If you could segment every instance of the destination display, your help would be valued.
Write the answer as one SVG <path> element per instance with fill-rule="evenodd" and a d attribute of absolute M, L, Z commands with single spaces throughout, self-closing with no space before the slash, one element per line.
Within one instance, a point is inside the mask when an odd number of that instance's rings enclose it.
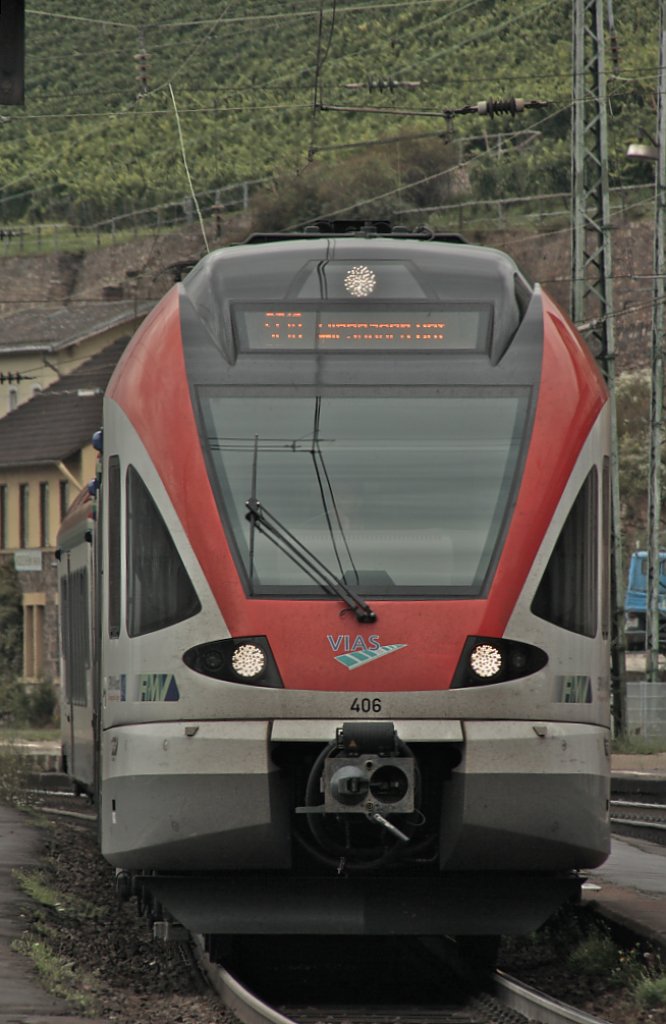
<path fill-rule="evenodd" d="M 472 305 L 452 304 L 445 307 L 405 306 L 390 308 L 383 306 L 370 311 L 365 305 L 362 314 L 357 309 L 342 307 L 310 307 L 267 305 L 261 308 L 236 304 L 232 313 L 241 351 L 345 351 L 364 349 L 388 351 L 409 350 L 486 351 L 489 339 L 492 307 L 488 304 Z"/>

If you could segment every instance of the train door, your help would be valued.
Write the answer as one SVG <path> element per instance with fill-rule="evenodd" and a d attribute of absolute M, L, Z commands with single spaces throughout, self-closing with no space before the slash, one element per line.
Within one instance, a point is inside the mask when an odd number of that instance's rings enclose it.
<path fill-rule="evenodd" d="M 62 657 L 62 745 L 68 773 L 78 788 L 93 793 L 95 783 L 94 723 L 95 711 L 93 695 L 92 609 L 91 605 L 92 545 L 89 532 L 79 543 L 61 552 L 60 562 L 61 643 Z"/>

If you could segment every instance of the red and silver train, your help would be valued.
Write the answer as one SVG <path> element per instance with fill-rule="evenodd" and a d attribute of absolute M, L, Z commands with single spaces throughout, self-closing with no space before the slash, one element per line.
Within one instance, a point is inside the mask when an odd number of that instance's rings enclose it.
<path fill-rule="evenodd" d="M 65 749 L 76 783 L 98 792 L 102 853 L 187 927 L 203 933 L 492 934 L 531 930 L 578 890 L 581 870 L 601 864 L 609 851 L 609 664 L 608 551 L 609 409 L 605 384 L 578 333 L 540 288 L 530 286 L 508 255 L 446 236 L 326 223 L 294 235 L 262 236 L 208 254 L 154 309 L 125 351 L 105 395 L 99 494 L 75 508 L 60 537 Z"/>

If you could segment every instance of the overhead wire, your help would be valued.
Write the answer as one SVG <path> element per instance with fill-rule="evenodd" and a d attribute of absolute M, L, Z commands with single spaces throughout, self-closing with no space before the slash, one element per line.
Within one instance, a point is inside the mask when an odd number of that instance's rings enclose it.
<path fill-rule="evenodd" d="M 459 10 L 464 10 L 473 4 L 480 2 L 480 0 L 469 0 L 466 3 L 460 4 L 458 0 L 449 0 L 447 5 L 453 8 L 454 13 Z M 211 31 L 216 28 L 224 16 L 224 12 L 213 21 Z M 475 34 L 470 34 L 465 42 L 473 42 L 478 38 Z M 357 11 L 362 9 L 358 7 L 354 6 L 341 9 L 344 11 Z M 181 62 L 181 66 L 186 65 L 191 59 L 191 54 Z M 362 46 L 357 52 L 367 54 L 367 46 Z M 229 18 L 228 17 L 224 19 L 226 24 L 227 24 L 237 19 Z M 372 3 L 363 8 L 363 11 L 373 7 Z M 174 74 L 170 74 L 170 81 L 174 79 Z M 205 39 L 196 44 L 199 46 L 205 41 Z M 415 26 L 415 31 L 418 31 L 419 26 Z M 345 54 L 345 59 L 348 59 L 349 54 Z M 206 21 L 206 25 L 211 22 Z M 441 18 L 437 20 L 443 20 Z M 161 86 L 157 88 L 163 88 Z M 317 12 L 309 12 L 313 13 Z"/>
<path fill-rule="evenodd" d="M 291 86 L 290 80 L 295 75 L 301 76 L 300 72 L 290 70 L 281 77 L 275 78 L 266 84 L 247 82 L 231 87 L 218 85 L 214 86 L 195 87 L 198 95 L 212 94 L 224 97 L 228 95 L 278 92 Z M 42 112 L 32 113 L 25 111 L 9 116 L 8 120 L 18 125 L 25 121 L 44 119 L 65 118 L 77 119 L 89 116 L 113 116 L 116 110 L 88 111 L 59 109 L 57 113 Z M 95 98 L 126 97 L 127 89 L 117 89 L 104 92 L 97 91 L 71 90 L 66 94 L 54 93 L 32 100 L 41 104 L 58 102 L 64 99 L 79 101 L 83 98 Z M 471 85 L 487 87 L 489 80 L 488 75 L 481 77 L 468 77 L 442 80 L 432 79 L 422 82 L 423 88 L 433 90 L 452 86 Z M 538 82 L 555 81 L 566 82 L 570 81 L 570 72 L 563 71 L 524 76 L 512 74 L 509 78 L 504 78 L 507 83 L 522 81 Z M 658 73 L 658 65 L 645 65 L 629 69 L 635 77 L 617 76 L 615 81 L 634 85 L 642 80 L 635 76 L 645 75 L 645 86 L 653 87 L 652 77 Z"/>
<path fill-rule="evenodd" d="M 447 6 L 451 8 L 455 14 L 455 12 L 463 10 L 471 5 L 470 3 L 456 4 L 450 2 Z M 214 29 L 219 22 L 221 16 L 218 14 L 218 18 L 213 20 L 207 20 L 205 24 L 211 24 Z M 248 84 L 242 87 L 244 88 L 240 91 L 252 91 L 255 86 Z M 358 10 L 358 8 L 353 6 L 348 7 L 343 7 L 342 11 Z M 78 112 L 69 116 L 85 116 Z M 448 15 L 448 11 L 446 15 L 441 16 L 439 20 L 441 20 Z M 479 0 L 471 0 L 471 3 L 475 3 Z M 32 115 L 36 117 L 49 115 Z M 471 41 L 478 37 L 472 36 Z M 99 116 L 103 116 L 103 112 L 100 112 Z M 469 79 L 466 81 L 474 81 L 473 79 Z M 96 116 L 91 113 L 91 116 Z M 201 45 L 201 42 L 197 45 Z"/>
<path fill-rule="evenodd" d="M 207 237 L 199 203 L 195 192 L 187 158 L 180 117 L 173 89 L 169 82 L 169 89 L 172 101 L 177 127 L 182 159 L 190 191 L 197 214 L 205 246 L 208 253 L 210 249 Z"/>
<path fill-rule="evenodd" d="M 407 7 L 432 6 L 440 4 L 453 4 L 457 0 L 393 0 L 389 2 L 369 2 L 361 4 L 356 3 L 340 7 L 341 13 L 364 12 L 376 10 L 397 9 Z M 46 18 L 56 18 L 102 25 L 108 25 L 134 31 L 138 29 L 139 23 L 118 22 L 107 18 L 94 18 L 81 15 L 72 15 L 35 8 L 26 8 L 26 14 Z M 259 21 L 288 20 L 309 17 L 318 14 L 318 9 L 312 7 L 302 11 L 279 11 L 270 13 L 238 15 L 226 19 L 229 24 L 240 23 L 253 23 Z M 151 22 L 142 22 L 146 28 L 157 28 L 161 29 L 195 27 L 204 25 L 217 24 L 219 17 Z"/>
<path fill-rule="evenodd" d="M 183 112 L 192 113 L 205 112 L 213 110 L 217 113 L 237 112 L 241 110 L 258 110 L 297 109 L 305 104 L 276 104 L 272 105 L 249 106 L 245 105 L 240 107 L 228 108 L 222 110 L 217 107 L 183 107 Z M 389 3 L 356 5 L 340 5 L 340 14 L 361 10 L 401 8 L 418 6 L 423 7 L 434 5 L 429 0 L 424 0 L 422 4 L 406 3 Z M 165 110 L 141 111 L 137 109 L 122 112 L 121 116 L 129 116 L 147 114 L 159 116 L 169 113 Z M 229 19 L 239 22 L 276 17 L 287 17 L 286 13 L 277 15 L 264 15 Z M 205 24 L 213 26 L 211 32 L 220 22 L 220 17 L 203 21 L 173 24 Z M 317 12 L 310 10 L 302 12 L 296 12 L 295 16 L 309 15 Z M 449 2 L 446 6 L 453 9 L 461 9 L 461 5 L 455 5 Z M 330 32 L 326 54 L 328 57 L 332 36 Z M 88 19 L 102 24 L 108 23 L 102 19 Z M 541 10 L 546 4 L 538 4 L 536 9 Z M 462 9 L 471 6 L 471 4 L 463 4 Z M 200 41 L 199 46 L 203 45 L 203 41 Z M 78 115 L 82 116 L 96 116 L 94 115 Z M 364 145 L 360 141 L 357 145 Z M 413 183 L 410 187 L 415 187 Z"/>
<path fill-rule="evenodd" d="M 204 224 L 198 204 L 185 152 L 184 142 L 180 117 L 171 85 L 169 81 L 169 87 L 172 99 L 184 168 L 189 187 L 195 203 L 204 240 L 206 247 L 208 247 Z M 209 39 L 213 32 L 219 25 L 227 12 L 235 0 L 229 0 L 223 11 L 219 15 L 200 43 L 200 46 Z M 188 60 L 193 56 L 197 48 L 195 47 L 188 56 Z M 89 137 L 92 133 L 92 128 L 87 134 Z M 4 184 L 2 191 L 4 191 L 8 186 Z M 134 103 L 138 101 L 135 98 Z M 118 114 L 117 110 L 114 114 Z"/>
<path fill-rule="evenodd" d="M 314 149 L 317 118 L 317 114 L 321 104 L 321 73 L 329 53 L 335 25 L 336 5 L 336 0 L 332 0 L 332 11 L 330 21 L 328 38 L 325 47 L 323 41 L 325 0 L 320 0 L 315 65 L 315 73 L 313 85 L 312 106 L 310 125 L 310 143 L 309 152 L 312 153 Z"/>
<path fill-rule="evenodd" d="M 488 150 L 470 157 L 466 160 L 437 172 L 422 177 L 409 183 L 400 185 L 394 188 L 367 198 L 355 201 L 343 207 L 322 213 L 321 218 L 326 219 L 333 219 L 352 210 L 378 202 L 382 200 L 409 190 L 418 186 L 450 175 L 488 156 Z M 558 116 L 563 110 L 570 109 L 571 105 L 549 114 L 539 119 L 533 126 L 535 128 Z M 296 222 L 282 228 L 285 231 L 292 230 L 300 225 Z"/>
<path fill-rule="evenodd" d="M 254 15 L 245 15 L 238 17 L 226 17 L 226 24 L 271 18 L 287 18 L 300 17 L 304 14 L 313 15 L 317 13 L 316 8 L 310 8 L 304 12 L 282 12 L 270 14 Z M 361 6 L 356 4 L 339 7 L 341 13 L 351 13 L 366 12 L 375 8 L 408 7 L 419 7 L 413 0 L 411 3 L 399 4 L 375 4 L 369 3 Z M 156 23 L 163 29 L 175 26 L 190 26 L 204 24 L 212 24 L 214 28 L 219 20 L 219 16 L 214 19 L 202 19 L 190 21 L 163 21 Z M 454 13 L 466 9 L 481 0 L 470 0 L 462 4 L 457 0 L 447 0 L 446 5 Z M 450 17 L 450 10 L 439 16 L 429 22 L 429 29 L 433 28 L 432 24 Z M 496 22 L 492 31 L 496 32 L 508 22 Z M 483 32 L 481 36 L 471 35 L 467 41 L 473 41 L 483 37 Z M 427 5 L 432 5 L 437 0 L 426 0 Z M 50 12 L 40 12 L 45 15 Z M 133 31 L 137 26 L 132 26 Z M 491 30 L 486 30 L 487 35 Z"/>
<path fill-rule="evenodd" d="M 227 107 L 205 105 L 200 107 L 185 105 L 180 108 L 183 113 L 190 114 L 208 113 L 212 112 L 220 116 L 242 112 L 281 110 L 305 110 L 307 105 L 303 103 L 295 104 L 244 104 Z M 165 116 L 169 114 L 169 109 L 160 108 L 151 110 L 140 109 L 135 102 L 130 110 L 110 112 L 65 114 L 52 115 L 44 114 L 31 115 L 35 118 L 50 119 L 65 116 L 84 118 L 91 117 Z M 349 4 L 339 3 L 338 10 L 341 16 L 349 13 L 377 9 L 431 8 L 439 5 L 436 0 L 425 0 L 421 3 L 415 3 L 409 3 Z M 304 11 L 286 12 L 228 18 L 228 22 L 251 22 L 260 19 L 294 16 L 314 15 L 318 12 L 311 7 Z M 446 13 L 438 15 L 438 20 L 443 20 L 470 7 L 476 0 L 471 3 L 461 3 L 446 0 Z M 211 32 L 219 25 L 221 15 L 216 18 L 185 22 L 174 22 L 170 24 L 182 26 L 186 25 L 190 26 L 203 25 L 212 26 Z M 531 12 L 542 10 L 548 4 L 538 3 L 535 8 L 530 8 Z M 253 86 L 249 85 L 237 91 L 252 91 Z M 105 19 L 89 19 L 100 24 L 106 24 Z M 329 34 L 328 57 L 333 34 Z M 331 62 L 339 59 L 331 54 Z M 349 144 L 363 146 L 362 140 L 357 143 Z M 205 40 L 200 40 L 197 46 L 201 46 Z M 472 35 L 471 39 L 481 38 Z M 48 15 L 48 11 L 40 14 Z M 486 36 L 489 30 L 485 30 Z"/>

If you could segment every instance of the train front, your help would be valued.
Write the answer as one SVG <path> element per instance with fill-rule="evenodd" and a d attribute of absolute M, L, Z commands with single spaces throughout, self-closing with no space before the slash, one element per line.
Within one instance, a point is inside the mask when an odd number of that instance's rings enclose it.
<path fill-rule="evenodd" d="M 571 872 L 600 864 L 608 853 L 608 406 L 604 385 L 580 338 L 539 288 L 531 288 L 508 257 L 494 250 L 435 240 L 317 236 L 247 244 L 212 253 L 160 303 L 129 346 L 105 400 L 103 493 L 102 846 L 112 865 L 151 877 L 153 895 L 189 926 L 200 932 L 494 933 L 531 930 L 578 887 Z"/>

